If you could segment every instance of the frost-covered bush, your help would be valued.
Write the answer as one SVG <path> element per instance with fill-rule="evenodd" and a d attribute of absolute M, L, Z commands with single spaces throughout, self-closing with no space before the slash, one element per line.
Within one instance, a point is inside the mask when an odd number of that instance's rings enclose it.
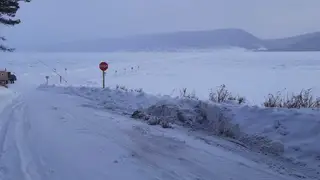
<path fill-rule="evenodd" d="M 319 98 L 315 98 L 313 97 L 311 89 L 304 90 L 304 89 L 297 94 L 292 94 L 290 97 L 289 95 L 285 96 L 279 91 L 275 94 L 269 94 L 263 104 L 266 107 L 270 107 L 289 108 L 320 108 L 320 100 Z"/>
<path fill-rule="evenodd" d="M 222 84 L 224 85 L 219 86 L 217 90 L 215 91 L 211 90 L 211 92 L 209 94 L 209 100 L 210 100 L 217 103 L 223 103 L 231 101 L 235 101 L 239 104 L 242 104 L 246 102 L 246 101 L 245 97 L 240 96 L 236 96 L 232 95 L 232 93 L 227 90 L 226 85 Z"/>
<path fill-rule="evenodd" d="M 143 89 L 142 88 L 136 89 L 130 89 L 125 86 L 121 85 L 116 85 L 116 89 L 124 92 L 132 92 L 143 93 Z"/>
<path fill-rule="evenodd" d="M 137 111 L 134 112 L 131 116 L 132 118 L 137 119 L 141 119 L 145 121 L 150 125 L 160 125 L 164 128 L 172 128 L 171 123 L 170 125 L 169 121 L 164 118 L 153 116 L 151 116 L 147 114 L 142 111 L 137 110 Z"/>
<path fill-rule="evenodd" d="M 196 95 L 194 91 L 190 92 L 188 92 L 187 88 L 184 88 L 180 90 L 180 98 L 185 98 L 189 99 L 198 100 L 199 99 Z"/>

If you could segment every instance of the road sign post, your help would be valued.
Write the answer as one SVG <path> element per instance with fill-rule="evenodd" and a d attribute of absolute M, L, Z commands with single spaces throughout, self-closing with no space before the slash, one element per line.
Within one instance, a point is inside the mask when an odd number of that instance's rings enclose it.
<path fill-rule="evenodd" d="M 105 71 L 102 71 L 103 81 L 103 88 L 105 88 Z"/>
<path fill-rule="evenodd" d="M 104 62 L 101 62 L 99 65 L 99 67 L 102 72 L 102 80 L 103 82 L 102 83 L 104 89 L 105 87 L 105 72 L 108 68 L 108 63 Z"/>

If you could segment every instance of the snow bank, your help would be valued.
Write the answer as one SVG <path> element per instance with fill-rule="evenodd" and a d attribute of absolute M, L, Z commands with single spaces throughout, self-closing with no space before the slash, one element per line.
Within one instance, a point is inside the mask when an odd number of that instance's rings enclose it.
<path fill-rule="evenodd" d="M 285 155 L 300 160 L 316 160 L 320 168 L 320 111 L 315 109 L 291 109 L 269 108 L 265 108 L 245 106 L 240 107 L 238 106 L 229 107 L 231 110 L 233 118 L 232 119 L 235 124 L 239 124 L 242 131 L 252 135 L 259 135 L 274 141 L 280 142 L 284 144 Z"/>
<path fill-rule="evenodd" d="M 102 108 L 108 109 L 121 114 L 132 114 L 136 109 L 145 108 L 150 106 L 161 100 L 167 100 L 169 101 L 173 99 L 168 96 L 155 96 L 146 94 L 142 92 L 137 92 L 133 90 L 128 90 L 128 91 L 120 89 L 112 89 L 108 88 L 102 89 L 103 88 L 85 87 L 75 87 L 67 86 L 65 87 L 52 85 L 48 86 L 46 85 L 42 85 L 37 88 L 42 89 L 52 90 L 56 92 L 64 93 L 72 95 L 76 95 L 87 99 L 92 100 L 93 105 L 97 105 Z"/>
<path fill-rule="evenodd" d="M 153 105 L 145 109 L 137 110 L 131 117 L 146 120 L 150 125 L 159 124 L 168 128 L 168 124 L 176 124 L 188 127 L 194 130 L 201 130 L 216 135 L 237 140 L 241 144 L 251 149 L 254 149 L 264 153 L 278 155 L 282 155 L 284 152 L 284 147 L 283 143 L 277 141 L 273 141 L 262 134 L 252 133 L 246 132 L 242 127 L 242 123 L 236 123 L 233 118 L 232 109 L 223 105 L 214 104 L 207 102 L 185 99 L 180 99 L 175 102 L 160 101 Z"/>
<path fill-rule="evenodd" d="M 297 110 L 291 109 L 277 109 L 234 105 L 228 104 L 217 104 L 197 100 L 173 98 L 168 96 L 154 96 L 146 94 L 142 92 L 115 90 L 109 88 L 103 89 L 83 87 L 67 87 L 41 86 L 40 89 L 46 89 L 80 96 L 91 100 L 100 107 L 109 109 L 122 114 L 129 114 L 134 118 L 143 120 L 152 125 L 160 124 L 164 127 L 169 127 L 173 124 L 184 126 L 196 130 L 200 130 L 227 138 L 249 149 L 257 151 L 266 154 L 286 157 L 292 161 L 305 162 L 313 162 L 314 167 L 320 165 L 320 111 L 315 110 L 301 109 Z"/>

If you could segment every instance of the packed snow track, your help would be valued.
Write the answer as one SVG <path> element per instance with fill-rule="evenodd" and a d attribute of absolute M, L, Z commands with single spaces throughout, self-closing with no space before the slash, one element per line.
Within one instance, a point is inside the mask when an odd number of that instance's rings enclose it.
<path fill-rule="evenodd" d="M 19 96 L 11 104 L 6 106 L 1 113 L 0 130 L 0 180 L 104 180 L 108 179 L 121 180 L 234 180 L 288 180 L 293 178 L 281 176 L 263 165 L 252 161 L 234 153 L 225 150 L 220 147 L 212 146 L 173 129 L 164 129 L 142 123 L 104 109 L 97 109 L 91 101 L 74 96 L 41 90 L 34 90 Z"/>

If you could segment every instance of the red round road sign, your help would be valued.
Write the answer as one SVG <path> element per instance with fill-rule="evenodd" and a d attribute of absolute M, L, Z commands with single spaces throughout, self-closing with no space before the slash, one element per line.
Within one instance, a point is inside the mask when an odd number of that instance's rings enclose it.
<path fill-rule="evenodd" d="M 99 64 L 99 67 L 102 71 L 106 71 L 108 68 L 108 63 L 104 62 L 102 62 Z"/>

